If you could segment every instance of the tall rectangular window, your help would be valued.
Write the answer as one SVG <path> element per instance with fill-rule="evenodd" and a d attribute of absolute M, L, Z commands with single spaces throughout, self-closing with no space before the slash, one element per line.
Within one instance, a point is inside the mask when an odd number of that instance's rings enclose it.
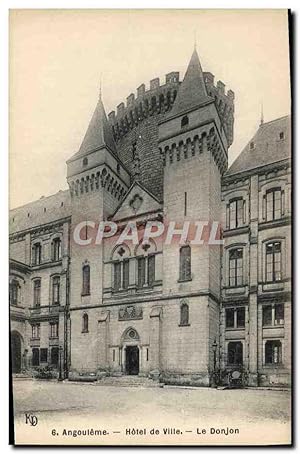
<path fill-rule="evenodd" d="M 52 257 L 53 261 L 59 261 L 61 258 L 61 239 L 59 238 L 55 238 L 52 243 Z"/>
<path fill-rule="evenodd" d="M 282 214 L 282 197 L 283 193 L 280 188 L 273 188 L 269 190 L 268 190 L 265 197 L 266 201 L 266 220 L 268 221 L 275 220 L 281 218 Z"/>
<path fill-rule="evenodd" d="M 129 282 L 129 260 L 125 259 L 127 260 L 123 260 L 123 288 L 126 289 L 128 288 Z"/>
<path fill-rule="evenodd" d="M 41 295 L 41 281 L 40 279 L 36 279 L 35 281 L 34 279 L 34 285 L 33 283 L 34 289 L 33 288 L 34 293 L 33 298 L 33 303 L 34 307 L 40 307 L 41 301 L 40 297 Z"/>
<path fill-rule="evenodd" d="M 274 313 L 274 321 L 275 325 L 283 325 L 284 323 L 284 304 L 275 304 Z"/>
<path fill-rule="evenodd" d="M 281 281 L 281 242 L 274 242 L 266 244 L 266 282 L 272 282 Z"/>
<path fill-rule="evenodd" d="M 82 295 L 89 295 L 90 293 L 90 267 L 89 265 L 85 265 L 82 269 Z"/>
<path fill-rule="evenodd" d="M 114 262 L 114 290 L 116 291 L 120 289 L 121 287 L 121 264 L 120 262 L 116 262 L 115 264 Z"/>
<path fill-rule="evenodd" d="M 180 265 L 179 280 L 182 281 L 187 281 L 191 279 L 191 249 L 189 245 L 185 245 L 187 246 L 182 246 L 180 249 Z"/>
<path fill-rule="evenodd" d="M 226 320 L 226 328 L 234 328 L 234 308 L 229 308 L 225 310 Z"/>
<path fill-rule="evenodd" d="M 155 255 L 149 255 L 148 258 L 148 284 L 149 286 L 153 286 L 155 279 Z"/>
<path fill-rule="evenodd" d="M 40 324 L 33 324 L 32 327 L 32 339 L 39 339 L 40 337 Z"/>
<path fill-rule="evenodd" d="M 230 200 L 229 207 L 229 227 L 230 229 L 234 229 L 239 227 L 244 224 L 245 220 L 244 219 L 244 214 L 245 204 L 243 199 L 242 198 L 238 198 L 231 201 Z"/>
<path fill-rule="evenodd" d="M 237 327 L 237 328 L 241 328 L 245 327 L 245 307 L 240 307 L 236 309 Z"/>
<path fill-rule="evenodd" d="M 60 302 L 60 278 L 59 276 L 55 276 L 53 279 L 52 284 L 52 304 L 59 304 Z"/>
<path fill-rule="evenodd" d="M 33 245 L 32 250 L 32 264 L 35 265 L 39 265 L 41 262 L 41 254 L 42 248 L 40 243 L 37 243 Z"/>
<path fill-rule="evenodd" d="M 50 323 L 50 337 L 53 338 L 57 338 L 58 336 L 58 322 L 53 322 L 55 323 Z"/>
<path fill-rule="evenodd" d="M 235 287 L 243 285 L 243 250 L 242 248 L 238 248 L 229 251 L 229 286 L 231 287 Z"/>
<path fill-rule="evenodd" d="M 126 289 L 128 288 L 129 284 L 129 260 L 127 259 L 126 258 L 123 262 L 123 288 Z"/>
<path fill-rule="evenodd" d="M 146 262 L 145 257 L 139 257 L 138 260 L 138 287 L 141 288 L 143 287 L 146 281 L 145 268 L 145 264 Z"/>
<path fill-rule="evenodd" d="M 13 280 L 10 285 L 10 290 L 9 294 L 10 300 L 10 304 L 15 305 L 19 304 L 18 303 L 19 293 L 19 283 L 15 280 Z"/>
<path fill-rule="evenodd" d="M 282 361 L 282 346 L 281 341 L 277 340 L 270 340 L 265 343 L 265 364 L 275 364 L 273 365 L 280 364 Z"/>
<path fill-rule="evenodd" d="M 272 325 L 272 306 L 270 305 L 264 305 L 263 308 L 263 326 L 268 326 Z"/>

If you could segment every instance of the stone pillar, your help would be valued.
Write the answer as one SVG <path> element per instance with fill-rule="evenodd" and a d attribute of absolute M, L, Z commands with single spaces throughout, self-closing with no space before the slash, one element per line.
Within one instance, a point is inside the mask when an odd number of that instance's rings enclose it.
<path fill-rule="evenodd" d="M 250 229 L 249 274 L 249 386 L 257 386 L 258 382 L 258 358 L 257 354 L 258 344 L 258 321 L 257 302 L 258 280 L 258 175 L 251 176 L 250 185 Z"/>
<path fill-rule="evenodd" d="M 107 371 L 109 366 L 108 361 L 108 333 L 109 315 L 109 311 L 101 312 L 98 322 L 98 337 L 97 367 L 99 371 Z"/>
<path fill-rule="evenodd" d="M 155 306 L 151 308 L 150 317 L 150 369 L 151 375 L 155 378 L 159 379 L 160 367 L 160 320 L 162 309 L 160 306 Z"/>

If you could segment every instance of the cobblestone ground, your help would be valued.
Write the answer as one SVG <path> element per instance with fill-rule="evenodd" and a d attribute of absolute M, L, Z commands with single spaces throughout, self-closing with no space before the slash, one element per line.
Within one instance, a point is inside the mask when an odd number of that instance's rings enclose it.
<path fill-rule="evenodd" d="M 186 389 L 174 387 L 157 388 L 109 387 L 89 384 L 62 383 L 25 380 L 16 380 L 13 385 L 15 422 L 19 427 L 25 424 L 25 413 L 31 413 L 37 415 L 40 421 L 53 427 L 66 424 L 79 426 L 89 421 L 103 427 L 117 429 L 126 423 L 126 427 L 137 427 L 172 424 L 193 430 L 200 427 L 223 427 L 227 426 L 234 427 L 247 426 L 247 430 L 252 428 L 283 427 L 288 428 L 290 419 L 290 391 L 262 390 L 232 390 L 198 389 Z"/>

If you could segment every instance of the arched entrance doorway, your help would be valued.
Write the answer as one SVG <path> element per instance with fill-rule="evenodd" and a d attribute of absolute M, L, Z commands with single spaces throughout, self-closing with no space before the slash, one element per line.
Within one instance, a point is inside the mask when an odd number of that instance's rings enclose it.
<path fill-rule="evenodd" d="M 19 373 L 21 372 L 22 364 L 22 340 L 21 336 L 18 332 L 14 331 L 11 335 L 11 352 L 12 368 L 12 372 L 15 373 Z"/>
<path fill-rule="evenodd" d="M 139 346 L 140 340 L 139 336 L 137 332 L 134 328 L 128 328 L 125 332 L 122 337 L 123 351 L 123 372 L 127 375 L 138 375 L 140 371 L 140 350 Z"/>

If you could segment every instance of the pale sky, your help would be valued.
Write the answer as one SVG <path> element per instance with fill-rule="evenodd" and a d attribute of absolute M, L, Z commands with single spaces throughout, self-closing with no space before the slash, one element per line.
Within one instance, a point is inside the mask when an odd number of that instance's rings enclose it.
<path fill-rule="evenodd" d="M 197 47 L 203 70 L 212 72 L 215 76 L 215 84 L 220 79 L 235 92 L 235 109 L 234 142 L 229 151 L 230 164 L 255 132 L 260 122 L 261 101 L 263 105 L 265 122 L 290 113 L 290 93 L 287 14 L 286 10 L 135 10 L 127 11 L 73 10 L 16 10 L 11 12 L 10 25 L 10 189 L 11 209 L 66 188 L 66 160 L 78 150 L 97 102 L 101 73 L 102 77 L 102 96 L 107 114 L 123 101 L 144 82 L 149 89 L 149 80 L 159 76 L 163 85 L 166 73 L 179 70 L 181 81 L 194 47 L 194 35 L 196 35 Z"/>

